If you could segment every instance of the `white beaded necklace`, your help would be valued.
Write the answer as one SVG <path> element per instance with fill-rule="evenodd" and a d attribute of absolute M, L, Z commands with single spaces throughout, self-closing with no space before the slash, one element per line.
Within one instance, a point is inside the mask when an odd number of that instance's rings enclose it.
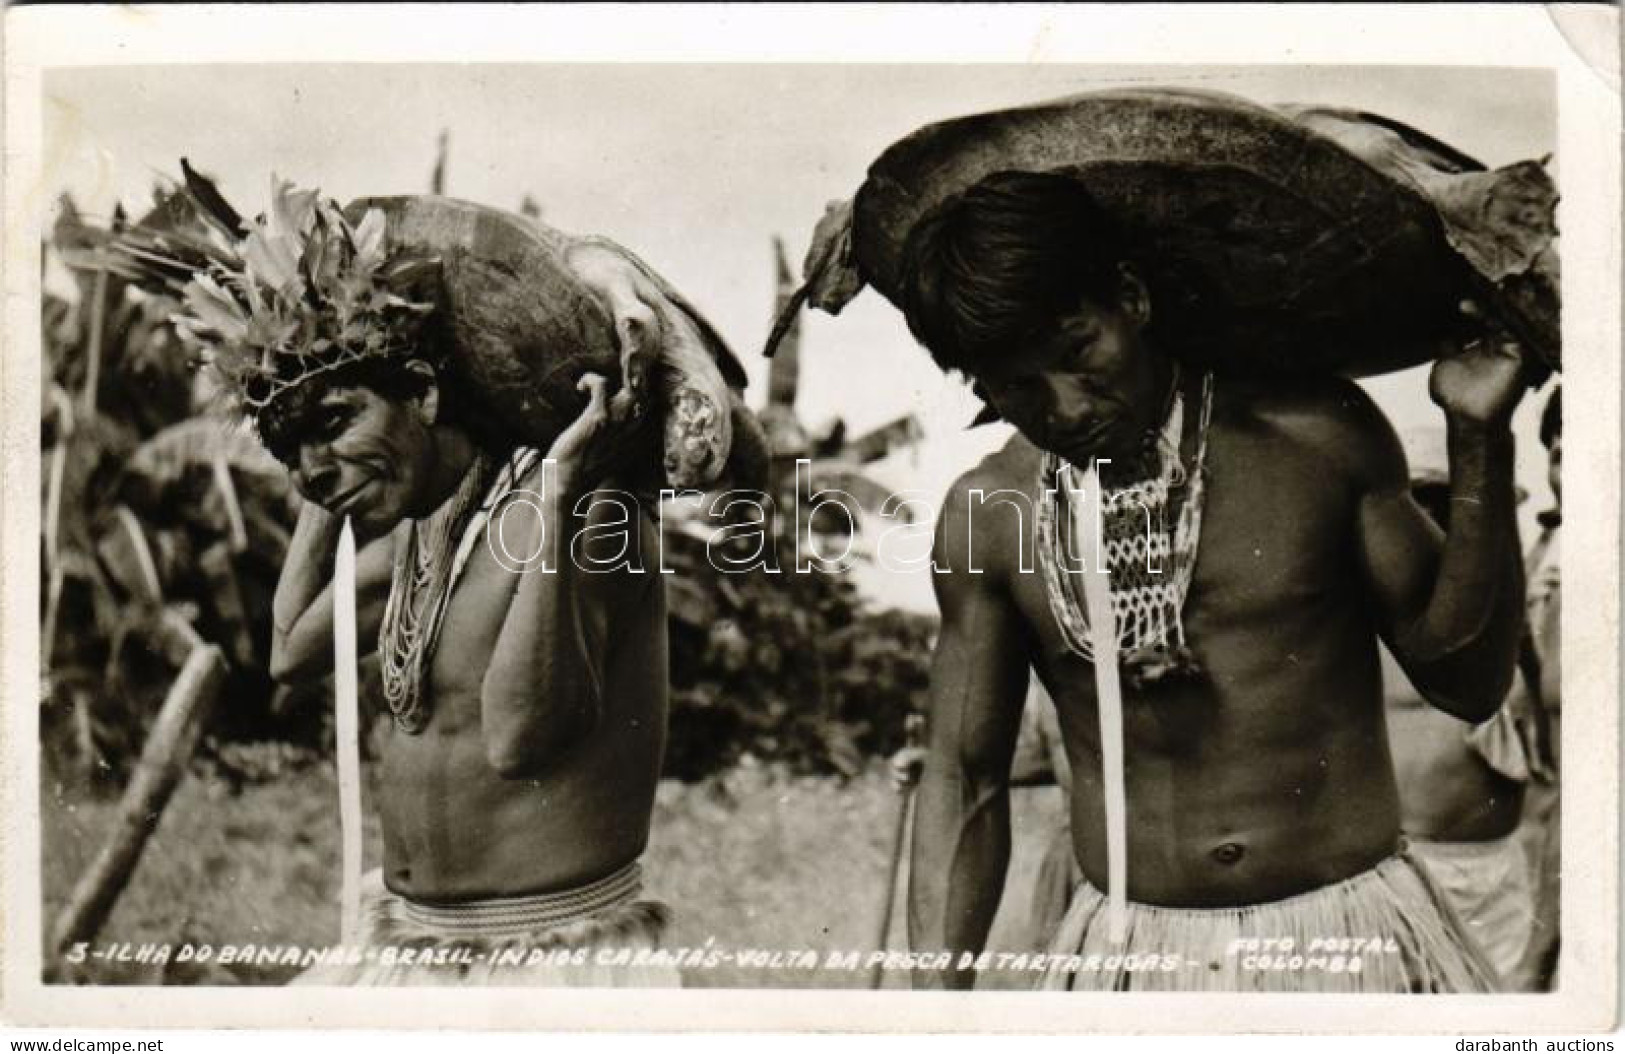
<path fill-rule="evenodd" d="M 454 575 L 452 549 L 488 486 L 494 468 L 490 457 L 478 452 L 455 493 L 426 519 L 412 521 L 393 564 L 391 589 L 380 628 L 379 647 L 384 695 L 398 728 L 411 735 L 422 731 L 429 719 L 424 682 L 450 598 Z"/>
<path fill-rule="evenodd" d="M 1176 394 L 1156 442 L 1160 465 L 1157 475 L 1116 488 L 1100 488 L 1098 516 L 1120 654 L 1128 658 L 1150 653 L 1183 651 L 1186 644 L 1181 613 L 1194 571 L 1200 537 L 1205 491 L 1205 457 L 1214 378 L 1208 373 L 1203 379 L 1194 470 L 1186 474 L 1180 452 L 1184 423 L 1184 400 Z M 1080 574 L 1099 573 L 1099 568 L 1079 566 L 1078 556 L 1093 562 L 1096 553 L 1085 553 L 1080 543 L 1087 533 L 1078 523 L 1079 516 L 1096 515 L 1097 510 L 1080 501 L 1082 471 L 1054 454 L 1046 453 L 1042 466 L 1036 524 L 1038 560 L 1053 617 L 1069 649 L 1092 662 L 1094 653 Z M 1188 482 L 1187 493 L 1170 532 L 1167 513 L 1172 492 Z"/>

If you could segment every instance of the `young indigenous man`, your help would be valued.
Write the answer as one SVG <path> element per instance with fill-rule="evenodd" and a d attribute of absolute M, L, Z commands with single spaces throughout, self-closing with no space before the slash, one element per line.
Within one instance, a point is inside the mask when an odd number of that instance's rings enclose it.
<path fill-rule="evenodd" d="M 1432 705 L 1475 723 L 1490 717 L 1509 689 L 1523 612 L 1508 421 L 1522 391 L 1515 347 L 1467 347 L 1436 365 L 1429 386 L 1449 426 L 1453 519 L 1445 539 L 1410 498 L 1404 455 L 1388 422 L 1355 384 L 1335 379 L 1278 383 L 1211 377 L 1186 368 L 1156 337 L 1157 300 L 1112 224 L 1081 185 L 1062 175 L 997 173 L 929 216 L 912 232 L 903 261 L 907 322 L 941 367 L 967 373 L 1019 435 L 952 486 L 939 521 L 934 560 L 943 623 L 933 665 L 927 764 L 918 800 L 910 896 L 910 939 L 916 951 L 979 952 L 1000 894 L 1010 842 L 1007 779 L 1030 663 L 1054 699 L 1073 774 L 1072 831 L 1084 881 L 1051 943 L 1049 988 L 1487 991 L 1495 976 L 1402 846 L 1395 781 L 1384 729 L 1378 641 L 1385 641 Z M 1089 610 L 1097 547 L 1105 555 L 1120 652 L 1124 787 L 1105 783 Z M 1126 905 L 1109 905 L 1107 815 L 1116 792 L 1126 795 Z M 1094 524 L 1075 475 L 1104 459 L 1102 514 Z M 969 987 L 975 970 L 921 971 L 921 982 Z"/>
<path fill-rule="evenodd" d="M 1526 798 L 1553 779 L 1548 726 L 1540 695 L 1539 666 L 1526 635 L 1518 663 L 1520 674 L 1508 699 L 1489 721 L 1473 726 L 1430 706 L 1403 674 L 1386 648 L 1382 652 L 1390 743 L 1400 792 L 1401 824 L 1412 850 L 1441 888 L 1456 913 L 1510 991 L 1536 990 L 1537 980 L 1528 952 L 1532 935 L 1535 903 L 1531 864 L 1518 835 Z M 1441 528 L 1450 524 L 1451 508 L 1443 430 L 1429 428 L 1407 434 L 1405 443 L 1415 500 Z"/>
<path fill-rule="evenodd" d="M 358 640 L 378 644 L 391 723 L 377 783 L 383 846 L 383 868 L 365 878 L 361 941 L 372 958 L 354 966 L 319 967 L 299 980 L 318 984 L 677 984 L 675 969 L 634 966 L 638 951 L 656 948 L 667 917 L 663 905 L 643 899 L 639 859 L 646 846 L 667 723 L 666 613 L 659 574 L 649 573 L 657 542 L 651 512 L 622 490 L 610 502 L 593 499 L 595 488 L 610 487 L 622 436 L 637 412 L 626 390 L 610 398 L 603 377 L 585 376 L 588 407 L 545 451 L 484 440 L 472 407 L 453 404 L 427 349 L 408 346 L 295 379 L 257 413 L 258 430 L 306 498 L 274 602 L 273 674 L 286 682 L 317 678 L 332 670 L 334 552 L 346 516 L 364 543 L 356 559 Z"/>

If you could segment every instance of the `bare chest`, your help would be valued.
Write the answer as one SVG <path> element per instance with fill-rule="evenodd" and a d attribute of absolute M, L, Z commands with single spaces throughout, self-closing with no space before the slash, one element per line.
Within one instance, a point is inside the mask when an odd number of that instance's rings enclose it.
<path fill-rule="evenodd" d="M 521 576 L 502 568 L 479 539 L 475 539 L 452 582 L 443 615 L 434 634 L 415 646 L 429 649 L 421 692 L 429 714 L 426 731 L 441 737 L 478 729 L 481 687 Z M 402 573 L 398 572 L 392 586 L 392 600 L 405 604 L 412 599 Z M 379 644 L 388 647 L 390 627 L 386 622 Z M 420 596 L 417 605 L 420 611 L 428 607 L 428 602 Z M 408 646 L 397 642 L 396 651 L 404 651 Z"/>
<path fill-rule="evenodd" d="M 1180 616 L 1186 640 L 1207 673 L 1200 682 L 1153 691 L 1129 717 L 1128 734 L 1152 743 L 1177 752 L 1182 741 L 1210 738 L 1214 721 L 1236 719 L 1235 708 L 1256 709 L 1273 694 L 1268 685 L 1295 677 L 1305 635 L 1336 620 L 1362 603 L 1354 526 L 1357 513 L 1352 490 L 1302 455 L 1249 437 L 1215 430 L 1210 440 L 1206 489 L 1196 561 Z M 1030 570 L 1008 563 L 1004 576 L 1033 640 L 1033 664 L 1063 708 L 1094 710 L 1093 666 L 1073 650 L 1061 629 L 1055 607 L 1066 602 L 1047 584 L 1037 559 L 1040 539 L 1035 517 L 1023 526 Z M 1159 719 L 1163 708 L 1179 714 L 1178 722 Z M 1087 559 L 1079 574 L 1098 573 Z M 1165 573 L 1169 568 L 1153 564 L 1147 573 Z"/>

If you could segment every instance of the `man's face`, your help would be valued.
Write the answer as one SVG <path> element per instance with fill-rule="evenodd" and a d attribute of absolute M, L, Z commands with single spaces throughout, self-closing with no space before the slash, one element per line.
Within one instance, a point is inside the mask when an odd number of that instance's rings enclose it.
<path fill-rule="evenodd" d="M 1095 456 L 1125 461 L 1143 450 L 1146 434 L 1160 428 L 1171 371 L 1166 361 L 1142 337 L 1141 313 L 1120 305 L 1085 301 L 1077 310 L 1061 318 L 1050 336 L 1032 347 L 1014 351 L 1006 360 L 979 372 L 976 376 L 997 411 L 1036 445 L 1083 467 Z"/>
<path fill-rule="evenodd" d="M 363 386 L 335 386 L 328 389 L 301 414 L 292 448 L 285 453 L 296 487 L 304 497 L 339 515 L 348 515 L 367 533 L 380 533 L 394 526 L 419 504 L 420 493 L 428 478 L 433 446 L 431 429 L 416 400 L 391 399 Z"/>

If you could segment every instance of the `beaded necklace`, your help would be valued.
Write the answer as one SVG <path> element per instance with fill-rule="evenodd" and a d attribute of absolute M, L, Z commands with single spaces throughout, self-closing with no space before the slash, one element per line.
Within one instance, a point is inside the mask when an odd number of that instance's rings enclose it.
<path fill-rule="evenodd" d="M 426 518 L 411 521 L 392 567 L 392 583 L 380 630 L 379 649 L 385 699 L 398 727 L 407 734 L 421 733 L 429 718 L 424 682 L 450 598 L 454 575 L 452 549 L 474 511 L 478 510 L 495 470 L 491 458 L 478 452 L 455 493 Z"/>
<path fill-rule="evenodd" d="M 1133 679 L 1195 665 L 1188 651 L 1181 614 L 1194 570 L 1200 538 L 1205 492 L 1205 459 L 1214 381 L 1209 373 L 1202 380 L 1194 470 L 1186 473 L 1180 451 L 1184 425 L 1184 402 L 1177 392 L 1155 443 L 1157 474 L 1119 487 L 1100 487 L 1098 512 L 1082 489 L 1084 471 L 1053 454 L 1043 456 L 1036 524 L 1038 561 L 1051 611 L 1068 649 L 1090 661 L 1095 659 L 1080 574 L 1098 573 L 1098 567 L 1083 568 L 1079 558 L 1095 561 L 1095 552 L 1084 553 L 1084 540 L 1095 535 L 1081 519 L 1098 515 L 1100 543 L 1108 576 L 1119 650 Z M 1185 492 L 1170 531 L 1170 504 L 1180 490 Z"/>

